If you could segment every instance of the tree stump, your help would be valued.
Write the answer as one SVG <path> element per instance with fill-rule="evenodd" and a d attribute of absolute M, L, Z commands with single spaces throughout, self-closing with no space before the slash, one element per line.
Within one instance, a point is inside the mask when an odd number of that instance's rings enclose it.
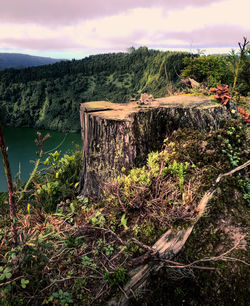
<path fill-rule="evenodd" d="M 208 131 L 223 127 L 227 120 L 231 119 L 231 113 L 223 106 L 214 101 L 209 97 L 175 96 L 156 99 L 149 105 L 139 105 L 135 102 L 120 104 L 103 101 L 89 102 L 81 104 L 80 114 L 83 145 L 83 167 L 80 180 L 80 190 L 82 195 L 94 198 L 99 198 L 102 193 L 103 185 L 116 176 L 119 175 L 123 167 L 127 169 L 136 166 L 140 166 L 149 152 L 160 149 L 166 136 L 179 128 L 190 128 L 202 131 Z"/>

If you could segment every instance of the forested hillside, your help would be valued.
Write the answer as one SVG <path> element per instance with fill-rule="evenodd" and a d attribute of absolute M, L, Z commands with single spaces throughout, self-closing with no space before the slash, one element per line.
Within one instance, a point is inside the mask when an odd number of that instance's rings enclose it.
<path fill-rule="evenodd" d="M 37 66 L 44 65 L 53 64 L 62 60 L 48 57 L 33 56 L 25 54 L 13 53 L 0 53 L 0 70 L 8 69 L 9 68 L 13 68 L 20 69 L 33 66 Z"/>
<path fill-rule="evenodd" d="M 225 56 L 200 56 L 182 52 L 162 52 L 141 47 L 136 50 L 132 47 L 129 53 L 119 53 L 95 55 L 81 60 L 64 61 L 51 65 L 27 68 L 20 70 L 12 69 L 0 71 L 0 120 L 5 125 L 12 126 L 44 128 L 62 131 L 76 131 L 80 129 L 79 114 L 79 107 L 81 102 L 100 100 L 106 100 L 114 102 L 125 102 L 132 98 L 138 98 L 142 92 L 152 93 L 155 97 L 161 97 L 181 87 L 181 75 L 191 77 L 209 86 L 216 86 L 217 82 L 232 84 L 238 58 L 236 54 Z M 250 72 L 249 52 L 242 64 L 239 78 L 238 87 L 241 93 L 247 95 L 250 90 L 249 78 Z"/>
<path fill-rule="evenodd" d="M 79 130 L 80 126 L 79 117 L 79 109 L 80 103 L 87 101 L 100 100 L 108 100 L 116 102 L 128 101 L 130 97 L 135 97 L 139 96 L 141 92 L 149 92 L 157 96 L 162 96 L 166 94 L 166 82 L 165 67 L 166 67 L 169 81 L 176 82 L 181 71 L 184 67 L 183 58 L 190 55 L 186 53 L 168 52 L 162 52 L 153 50 L 149 50 L 144 46 L 130 53 L 106 54 L 91 56 L 82 60 L 64 61 L 53 65 L 28 68 L 21 70 L 17 70 L 13 69 L 0 72 L 0 106 L 1 120 L 5 125 L 16 126 L 28 126 L 32 127 L 53 129 L 66 131 Z"/>

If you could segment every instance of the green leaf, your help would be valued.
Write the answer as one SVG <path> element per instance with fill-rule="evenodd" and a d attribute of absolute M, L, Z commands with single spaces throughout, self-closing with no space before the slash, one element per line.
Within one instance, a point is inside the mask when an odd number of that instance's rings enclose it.
<path fill-rule="evenodd" d="M 74 204 L 72 203 L 70 203 L 70 208 L 73 215 L 75 211 L 75 209 Z"/>
<path fill-rule="evenodd" d="M 84 267 L 88 266 L 89 265 L 93 262 L 93 259 L 88 257 L 88 255 L 87 257 L 86 255 L 82 257 L 82 263 Z"/>
<path fill-rule="evenodd" d="M 2 280 L 6 279 L 7 280 L 11 278 L 12 276 L 11 272 L 10 274 L 11 269 L 9 267 L 5 268 L 3 271 L 2 269 L 2 274 L 0 276 L 0 280 Z"/>
<path fill-rule="evenodd" d="M 29 282 L 29 280 L 23 279 L 21 279 L 21 286 L 24 290 Z"/>
<path fill-rule="evenodd" d="M 121 218 L 120 226 L 123 226 L 126 231 L 128 229 L 127 222 L 128 219 L 126 218 L 126 214 L 123 214 Z"/>

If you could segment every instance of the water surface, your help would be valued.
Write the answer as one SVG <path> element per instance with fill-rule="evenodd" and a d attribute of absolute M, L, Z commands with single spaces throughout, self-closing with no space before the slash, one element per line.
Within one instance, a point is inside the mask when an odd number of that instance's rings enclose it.
<path fill-rule="evenodd" d="M 8 152 L 12 175 L 13 179 L 20 169 L 21 175 L 21 180 L 26 181 L 32 171 L 34 166 L 34 162 L 37 158 L 37 153 L 39 152 L 39 148 L 35 145 L 34 139 L 37 138 L 37 134 L 36 134 L 38 130 L 30 128 L 3 128 L 3 131 L 6 144 L 8 147 Z M 55 149 L 64 153 L 70 150 L 74 151 L 75 148 L 72 142 L 81 146 L 81 137 L 80 133 L 68 134 L 53 131 L 43 130 L 39 130 L 43 136 L 48 133 L 52 136 L 44 143 L 44 152 L 49 151 Z M 3 166 L 1 156 L 0 159 L 0 191 L 7 190 L 7 186 L 5 178 Z"/>

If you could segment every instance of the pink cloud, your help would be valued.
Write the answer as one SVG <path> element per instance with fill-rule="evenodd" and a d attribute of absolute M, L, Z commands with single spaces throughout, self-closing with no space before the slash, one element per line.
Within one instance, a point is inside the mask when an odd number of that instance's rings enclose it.
<path fill-rule="evenodd" d="M 3 48 L 18 48 L 22 49 L 39 50 L 70 50 L 84 48 L 82 44 L 80 45 L 70 40 L 61 39 L 55 38 L 57 39 L 32 39 L 34 38 L 28 39 L 6 38 L 0 40 L 0 45 L 5 47 Z"/>
<path fill-rule="evenodd" d="M 237 47 L 238 41 L 241 41 L 243 36 L 250 37 L 250 33 L 249 29 L 244 28 L 240 26 L 230 25 L 216 25 L 212 26 L 208 26 L 204 28 L 197 29 L 189 32 L 170 32 L 158 33 L 157 41 L 161 41 L 174 39 L 178 40 L 183 41 L 183 45 L 180 47 L 203 47 L 201 48 L 208 47 L 214 47 L 212 46 L 221 47 L 231 47 L 233 46 Z M 165 45 L 166 47 L 170 45 Z M 161 43 L 161 47 L 163 46 Z"/>
<path fill-rule="evenodd" d="M 81 21 L 97 17 L 109 16 L 120 13 L 133 8 L 147 8 L 160 6 L 165 9 L 168 10 L 179 8 L 184 8 L 188 6 L 205 6 L 222 0 L 141 0 L 107 0 L 103 1 L 99 0 L 7 0 L 5 1 L 1 1 L 0 18 L 1 22 L 26 23 L 33 23 L 57 25 L 66 24 L 72 24 Z"/>
<path fill-rule="evenodd" d="M 149 48 L 164 48 L 173 47 L 194 48 L 219 47 L 237 47 L 237 43 L 245 36 L 250 37 L 250 33 L 245 28 L 228 25 L 218 25 L 216 26 L 210 26 L 192 31 L 188 32 L 166 32 L 168 31 L 158 33 L 153 37 L 149 37 L 146 31 L 136 31 L 125 37 L 119 37 L 107 38 L 105 42 L 100 43 L 100 47 L 95 46 L 95 47 L 90 44 L 79 43 L 69 38 L 65 39 L 61 38 L 46 38 L 42 39 L 34 38 L 6 38 L 0 39 L 0 45 L 5 48 L 15 48 L 35 50 L 78 50 L 94 52 L 109 52 L 113 50 L 125 50 L 132 45 L 137 47 L 144 44 L 139 42 L 142 38 L 142 41 L 145 37 L 152 43 L 146 44 Z M 175 44 L 176 39 L 181 43 Z"/>

